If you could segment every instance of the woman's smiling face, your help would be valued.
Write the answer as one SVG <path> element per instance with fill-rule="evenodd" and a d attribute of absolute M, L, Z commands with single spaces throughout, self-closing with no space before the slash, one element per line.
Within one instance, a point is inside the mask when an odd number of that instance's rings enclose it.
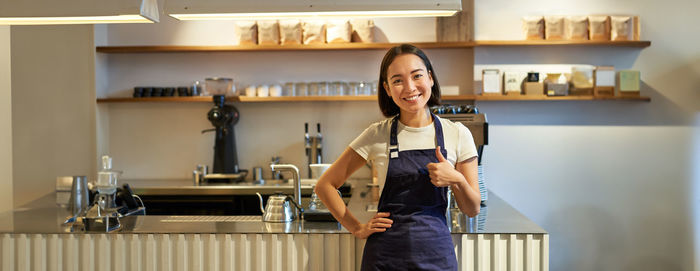
<path fill-rule="evenodd" d="M 427 69 L 421 58 L 413 54 L 403 54 L 396 57 L 392 63 L 388 66 L 387 73 L 387 82 L 384 82 L 387 93 L 401 110 L 412 113 L 416 113 L 424 109 L 431 96 L 431 89 L 434 83 L 431 74 Z"/>

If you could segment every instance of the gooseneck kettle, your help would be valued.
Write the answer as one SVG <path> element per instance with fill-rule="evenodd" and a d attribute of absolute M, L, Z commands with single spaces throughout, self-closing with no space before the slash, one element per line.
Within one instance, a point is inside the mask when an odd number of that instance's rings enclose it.
<path fill-rule="evenodd" d="M 263 199 L 261 193 L 255 193 L 259 197 L 261 213 L 263 213 L 262 218 L 263 222 L 290 222 L 296 219 L 294 209 L 291 208 L 298 208 L 301 212 L 302 208 L 295 202 L 291 196 L 282 194 L 283 193 L 277 193 L 268 197 L 267 203 L 265 207 L 263 207 Z"/>

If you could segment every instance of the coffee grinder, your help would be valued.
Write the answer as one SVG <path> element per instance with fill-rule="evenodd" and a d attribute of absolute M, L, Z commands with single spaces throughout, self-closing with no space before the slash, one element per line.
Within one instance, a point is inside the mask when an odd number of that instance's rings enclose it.
<path fill-rule="evenodd" d="M 95 184 L 95 189 L 97 193 L 94 198 L 94 203 L 86 212 L 82 220 L 87 231 L 97 231 L 108 232 L 121 228 L 119 219 L 120 215 L 117 207 L 115 203 L 118 178 L 121 172 L 112 169 L 112 157 L 105 155 L 102 158 L 102 168 L 98 173 L 98 178 Z"/>
<path fill-rule="evenodd" d="M 239 169 L 237 155 L 235 139 L 235 135 L 233 127 L 239 120 L 239 112 L 234 106 L 225 104 L 225 95 L 213 95 L 214 106 L 207 114 L 208 119 L 215 128 L 211 129 L 203 130 L 202 133 L 213 131 L 215 134 L 214 159 L 212 173 L 202 175 L 202 180 L 206 182 L 238 182 L 244 180 L 248 171 Z"/>

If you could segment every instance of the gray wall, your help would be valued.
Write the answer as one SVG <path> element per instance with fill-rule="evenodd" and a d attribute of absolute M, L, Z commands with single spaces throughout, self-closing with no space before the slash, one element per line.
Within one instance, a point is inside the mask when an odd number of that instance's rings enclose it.
<path fill-rule="evenodd" d="M 566 47 L 477 48 L 473 50 L 428 50 L 443 84 L 460 85 L 466 94 L 472 74 L 472 65 L 515 64 L 576 64 L 615 65 L 617 69 L 636 69 L 642 72 L 642 94 L 653 98 L 650 103 L 615 101 L 573 102 L 477 102 L 480 109 L 487 114 L 491 125 L 490 144 L 486 149 L 484 160 L 487 181 L 491 189 L 551 233 L 551 270 L 688 270 L 693 268 L 691 171 L 698 160 L 692 160 L 693 112 L 699 110 L 697 38 L 680 25 L 697 25 L 698 19 L 676 10 L 673 19 L 657 15 L 659 10 L 672 9 L 668 3 L 626 1 L 611 3 L 604 1 L 565 3 L 550 1 L 523 2 L 503 0 L 475 2 L 475 36 L 477 40 L 522 39 L 520 16 L 539 14 L 633 14 L 642 17 L 642 39 L 653 41 L 650 48 Z M 278 52 L 272 53 L 108 55 L 98 66 L 104 66 L 107 83 L 97 92 L 106 96 L 128 96 L 130 87 L 143 84 L 177 84 L 220 73 L 248 83 L 295 80 L 350 79 L 373 79 L 382 52 L 350 51 L 346 52 Z M 202 104 L 106 104 L 108 148 L 129 178 L 187 177 L 196 163 L 210 160 L 212 139 L 200 136 L 197 131 L 209 127 L 203 116 L 210 105 Z M 236 127 L 242 168 L 263 165 L 272 154 L 281 154 L 287 162 L 304 165 L 304 158 L 301 138 L 303 121 L 321 121 L 326 128 L 327 161 L 334 159 L 352 138 L 369 123 L 381 118 L 371 102 L 348 103 L 281 103 L 239 104 L 242 120 Z M 154 29 L 131 26 L 107 26 L 107 44 L 190 44 L 209 40 L 208 32 L 219 30 L 226 34 L 226 26 L 167 23 L 147 27 Z M 432 33 L 435 27 L 418 25 L 402 28 L 400 23 L 388 20 L 379 26 L 391 42 L 412 41 L 431 41 L 425 33 Z M 162 34 L 147 35 L 157 27 L 165 28 L 160 33 L 182 33 L 166 39 Z M 225 43 L 229 40 L 210 40 L 212 44 Z M 414 36 L 424 36 L 425 40 L 409 40 Z M 677 0 L 676 5 L 689 4 Z"/>
<path fill-rule="evenodd" d="M 700 140 L 700 112 L 695 112 L 695 124 L 693 144 L 693 157 L 691 160 L 691 167 L 693 178 L 691 179 L 690 198 L 690 202 L 692 211 L 693 237 L 694 264 L 695 270 L 700 269 L 700 256 L 698 256 L 698 247 L 700 247 L 700 221 L 700 165 Z"/>
<path fill-rule="evenodd" d="M 11 92 L 10 35 L 10 26 L 0 26 L 0 212 L 11 210 L 13 206 L 12 181 L 12 119 Z"/>
<path fill-rule="evenodd" d="M 700 22 L 695 13 L 700 7 L 698 1 L 526 1 L 498 0 L 475 2 L 475 38 L 479 40 L 506 39 L 522 39 L 520 17 L 527 15 L 547 15 L 628 14 L 641 16 L 642 39 L 652 41 L 651 47 L 642 49 L 593 47 L 476 48 L 475 64 L 580 63 L 599 65 L 615 65 L 616 69 L 637 69 L 642 73 L 642 95 L 651 96 L 651 103 L 627 102 L 507 102 L 477 103 L 487 113 L 491 124 L 491 144 L 485 152 L 485 170 L 490 187 L 527 216 L 550 232 L 550 258 L 552 270 L 692 270 L 694 257 L 692 211 L 698 203 L 698 196 L 692 193 L 691 172 L 700 162 L 692 157 L 693 144 L 692 135 L 694 113 L 700 109 L 700 51 L 697 46 L 700 42 L 696 27 Z"/>
<path fill-rule="evenodd" d="M 356 51 L 316 51 L 208 53 L 107 54 L 97 54 L 97 92 L 100 97 L 130 97 L 134 86 L 182 86 L 212 76 L 232 77 L 243 88 L 246 84 L 281 83 L 289 81 L 376 81 L 383 50 L 360 50 Z M 155 178 L 191 178 L 192 171 L 197 164 L 213 164 L 213 133 L 201 134 L 200 131 L 212 127 L 206 118 L 207 111 L 212 107 L 212 103 L 190 104 L 119 104 L 115 103 L 98 105 L 99 143 L 98 148 L 114 157 L 114 168 L 124 169 L 124 179 Z M 383 118 L 375 102 L 305 102 L 301 103 L 235 103 L 241 117 L 235 128 L 240 167 L 247 169 L 257 166 L 265 167 L 264 177 L 272 175 L 266 166 L 272 156 L 282 156 L 282 162 L 298 165 L 306 177 L 306 160 L 303 147 L 304 123 L 309 122 L 315 133 L 315 122 L 322 125 L 325 161 L 332 162 L 360 132 L 370 124 Z M 142 26 L 128 25 L 112 25 L 96 29 L 99 41 L 111 45 L 156 44 L 231 44 L 233 40 L 232 22 L 179 22 L 165 16 L 159 24 Z M 471 85 L 473 51 L 469 49 L 443 49 L 427 51 L 434 63 L 441 85 L 457 85 L 464 91 Z M 377 20 L 378 29 L 375 33 L 379 40 L 400 41 L 435 41 L 435 18 L 430 18 L 413 19 Z M 402 24 L 417 30 L 409 33 L 398 29 Z M 369 171 L 363 170 L 355 176 L 369 176 Z"/>
<path fill-rule="evenodd" d="M 653 41 L 650 48 L 479 48 L 472 52 L 437 50 L 429 52 L 449 84 L 460 85 L 460 73 L 471 81 L 471 64 L 567 63 L 610 64 L 642 71 L 643 95 L 652 97 L 651 103 L 598 101 L 594 102 L 482 102 L 478 104 L 491 123 L 491 140 L 484 157 L 487 182 L 492 190 L 551 233 L 551 270 L 690 270 L 694 269 L 693 222 L 697 220 L 697 198 L 698 132 L 691 126 L 700 108 L 700 60 L 696 27 L 700 22 L 694 13 L 700 8 L 698 1 L 594 1 L 582 2 L 497 0 L 475 2 L 475 39 L 520 39 L 520 16 L 540 14 L 635 14 L 642 18 L 642 39 Z M 182 84 L 220 70 L 241 80 L 314 80 L 327 77 L 326 68 L 340 79 L 374 79 L 380 52 L 294 52 L 263 54 L 242 63 L 230 61 L 234 69 L 226 70 L 227 61 L 211 61 L 212 67 L 205 66 L 213 54 L 194 55 L 183 58 L 176 55 L 96 56 L 97 66 L 92 68 L 92 42 L 89 27 L 53 27 L 25 29 L 12 27 L 12 64 L 14 183 L 14 200 L 16 205 L 53 190 L 55 176 L 93 173 L 98 150 L 115 155 L 115 166 L 132 178 L 167 176 L 187 177 L 196 163 L 211 158 L 211 142 L 197 132 L 209 126 L 204 117 L 209 104 L 100 104 L 99 124 L 95 126 L 93 78 L 97 78 L 97 94 L 127 96 L 129 88 L 139 84 Z M 301 146 L 302 122 L 322 122 L 326 128 L 327 160 L 332 160 L 363 127 L 381 117 L 372 102 L 345 103 L 272 103 L 240 105 L 242 120 L 236 127 L 241 152 L 247 155 L 245 167 L 263 164 L 272 154 L 281 154 L 287 162 L 303 164 L 304 158 Z M 160 24 L 104 27 L 110 34 L 100 39 L 107 44 L 196 44 L 213 39 L 213 44 L 228 44 L 228 28 L 206 23 L 170 25 L 167 18 Z M 420 19 L 397 23 L 388 21 L 381 28 L 388 41 L 429 41 L 434 27 Z M 269 65 L 305 56 L 319 59 L 292 63 L 294 69 Z M 130 72 L 129 68 L 148 72 L 148 76 Z M 67 124 L 72 134 L 59 133 Z M 120 58 L 133 58 L 135 66 Z M 76 152 L 73 160 L 63 155 Z M 45 99 L 33 99 L 39 92 Z M 70 87 L 63 78 L 72 78 Z M 176 62 L 161 62 L 172 57 Z"/>
<path fill-rule="evenodd" d="M 86 175 L 95 176 L 95 109 L 93 28 L 90 24 L 79 26 L 11 26 L 12 82 L 12 120 L 13 182 L 14 206 L 19 206 L 41 196 L 54 191 L 56 176 Z"/>

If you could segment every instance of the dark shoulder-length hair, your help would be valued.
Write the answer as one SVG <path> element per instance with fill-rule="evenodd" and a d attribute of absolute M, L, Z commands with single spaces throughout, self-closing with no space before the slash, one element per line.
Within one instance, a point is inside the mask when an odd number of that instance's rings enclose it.
<path fill-rule="evenodd" d="M 387 89 L 385 89 L 384 84 L 388 85 L 387 76 L 388 68 L 397 56 L 404 54 L 413 54 L 421 58 L 434 82 L 431 91 L 431 96 L 428 102 L 428 106 L 440 105 L 440 88 L 436 74 L 434 71 L 430 61 L 423 51 L 413 45 L 407 44 L 401 44 L 388 50 L 383 59 L 381 64 L 378 87 L 378 101 L 380 109 L 385 117 L 391 117 L 400 113 L 400 108 L 396 105 L 392 99 L 387 93 Z"/>

